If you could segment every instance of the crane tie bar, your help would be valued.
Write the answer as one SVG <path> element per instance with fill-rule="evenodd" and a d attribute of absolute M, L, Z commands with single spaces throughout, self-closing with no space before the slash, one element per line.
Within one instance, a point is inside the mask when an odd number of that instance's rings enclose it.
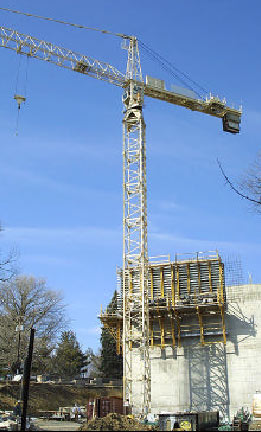
<path fill-rule="evenodd" d="M 119 37 L 126 39 L 130 39 L 130 36 L 124 34 L 111 32 L 111 31 L 104 30 L 96 28 L 89 27 L 78 24 L 73 23 L 56 19 L 33 14 L 27 13 L 21 11 L 0 7 L 0 11 L 1 10 L 9 12 L 16 14 L 27 16 L 54 22 L 74 27 L 82 29 L 95 31 L 100 32 L 104 34 L 107 34 Z"/>

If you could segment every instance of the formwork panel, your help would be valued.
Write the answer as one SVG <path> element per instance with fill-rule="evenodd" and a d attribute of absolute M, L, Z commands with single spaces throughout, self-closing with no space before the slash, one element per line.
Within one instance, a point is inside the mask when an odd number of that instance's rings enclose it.
<path fill-rule="evenodd" d="M 181 345 L 185 338 L 190 337 L 198 338 L 198 342 L 202 345 L 215 342 L 226 342 L 226 335 L 224 315 L 225 311 L 224 276 L 224 266 L 218 253 L 206 255 L 198 253 L 189 258 L 165 262 L 150 262 L 148 268 L 148 302 L 150 326 L 150 346 L 163 348 L 167 346 L 177 347 Z M 138 338 L 135 332 L 136 318 L 141 303 L 140 276 L 140 268 L 136 267 L 129 270 L 126 275 L 128 303 L 132 322 L 132 336 Z M 118 321 L 122 323 L 122 270 L 118 268 L 118 287 L 116 311 L 112 312 L 108 311 L 102 312 L 100 318 L 103 323 L 117 339 L 117 346 L 119 346 L 120 331 Z"/>

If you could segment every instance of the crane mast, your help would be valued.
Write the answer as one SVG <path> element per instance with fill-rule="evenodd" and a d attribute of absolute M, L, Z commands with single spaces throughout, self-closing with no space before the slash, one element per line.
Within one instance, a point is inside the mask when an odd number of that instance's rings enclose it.
<path fill-rule="evenodd" d="M 147 208 L 146 161 L 146 146 L 145 133 L 146 127 L 143 116 L 142 110 L 144 102 L 144 91 L 139 52 L 137 39 L 132 36 L 129 40 L 126 78 L 128 83 L 123 94 L 124 113 L 123 124 L 123 266 L 122 270 L 123 298 L 123 335 L 122 339 L 123 353 L 123 401 L 132 407 L 132 346 L 138 347 L 142 362 L 142 367 L 139 378 L 141 399 L 140 414 L 144 416 L 149 408 L 150 394 L 149 333 L 148 286 Z M 132 272 L 133 268 L 139 268 L 139 287 L 138 294 L 132 290 Z"/>

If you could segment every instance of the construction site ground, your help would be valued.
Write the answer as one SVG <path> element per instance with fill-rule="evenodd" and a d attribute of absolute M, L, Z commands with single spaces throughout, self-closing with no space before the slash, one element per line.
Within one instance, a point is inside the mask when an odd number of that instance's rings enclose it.
<path fill-rule="evenodd" d="M 80 387 L 72 385 L 68 385 L 49 383 L 31 383 L 30 388 L 30 394 L 28 408 L 28 415 L 36 417 L 42 416 L 44 411 L 58 411 L 59 407 L 74 406 L 75 402 L 79 406 L 86 406 L 88 398 L 93 398 L 97 396 L 122 396 L 121 389 L 117 388 L 94 388 Z M 20 389 L 20 384 L 15 382 L 0 383 L 0 410 L 12 411 L 15 403 L 19 399 Z"/>
<path fill-rule="evenodd" d="M 94 419 L 83 425 L 81 428 L 82 431 L 141 431 L 152 431 L 157 429 L 154 426 L 146 425 L 140 423 L 136 420 L 132 419 L 127 416 L 122 415 L 114 413 L 112 413 L 105 416 L 107 417 Z"/>
<path fill-rule="evenodd" d="M 71 421 L 60 421 L 52 420 L 36 419 L 38 420 L 33 420 L 33 425 L 32 430 L 39 431 L 73 431 L 80 430 L 81 426 L 80 424 L 75 423 Z"/>

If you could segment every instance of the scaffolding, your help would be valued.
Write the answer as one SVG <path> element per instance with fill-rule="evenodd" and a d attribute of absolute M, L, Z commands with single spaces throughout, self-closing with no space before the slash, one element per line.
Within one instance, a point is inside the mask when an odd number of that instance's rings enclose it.
<path fill-rule="evenodd" d="M 163 349 L 168 346 L 175 347 L 181 347 L 186 338 L 194 338 L 202 346 L 220 342 L 226 345 L 225 310 L 224 265 L 217 251 L 208 253 L 198 253 L 181 258 L 177 255 L 174 261 L 164 258 L 158 261 L 150 260 L 148 266 L 148 299 L 149 321 L 149 340 L 150 348 L 157 347 Z M 127 338 L 130 351 L 136 346 L 140 333 L 136 325 L 136 317 L 139 312 L 141 291 L 140 286 L 140 267 L 134 267 L 129 269 L 126 279 L 126 284 L 130 306 L 130 330 Z M 100 319 L 104 326 L 108 329 L 115 339 L 117 344 L 117 352 L 121 353 L 122 339 L 122 322 L 123 318 L 122 307 L 123 303 L 122 296 L 122 269 L 117 270 L 118 283 L 117 306 L 116 310 L 101 310 Z"/>

